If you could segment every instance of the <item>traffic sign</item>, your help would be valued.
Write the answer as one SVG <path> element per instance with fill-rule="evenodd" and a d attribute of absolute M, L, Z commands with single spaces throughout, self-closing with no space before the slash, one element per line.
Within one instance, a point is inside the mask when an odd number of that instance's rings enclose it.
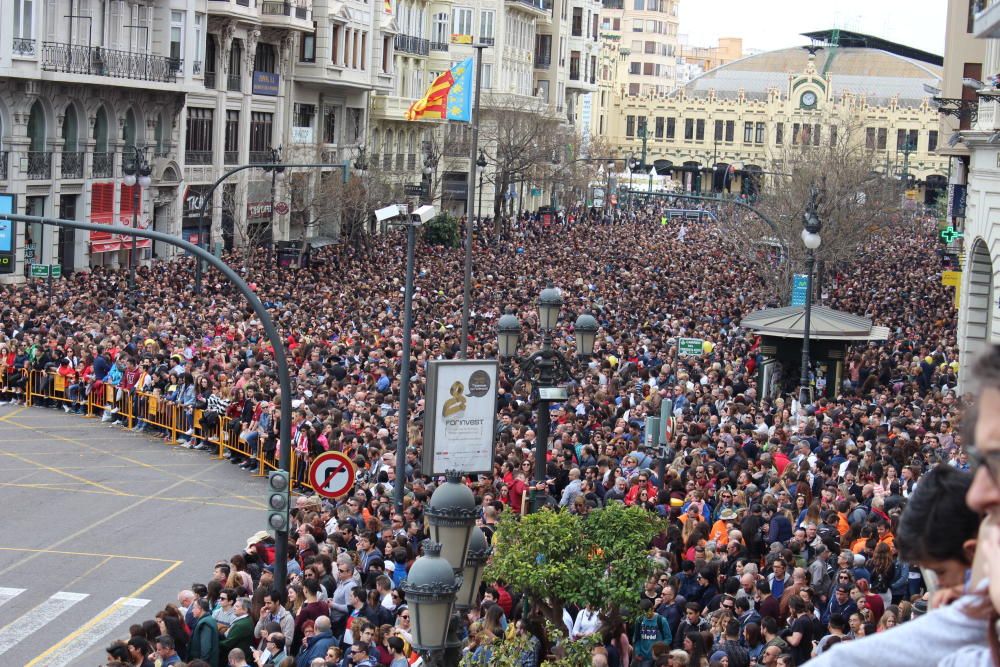
<path fill-rule="evenodd" d="M 703 339 L 697 338 L 680 338 L 678 342 L 678 350 L 680 356 L 697 356 L 703 354 Z"/>
<path fill-rule="evenodd" d="M 334 451 L 329 451 L 321 454 L 314 459 L 309 470 L 309 480 L 316 493 L 326 498 L 336 499 L 348 494 L 355 482 L 355 469 L 354 464 L 346 454 Z"/>
<path fill-rule="evenodd" d="M 289 211 L 289 205 L 285 202 L 276 202 L 274 205 L 274 212 L 279 215 L 286 215 Z"/>
<path fill-rule="evenodd" d="M 424 195 L 424 186 L 421 182 L 421 184 L 404 184 L 404 192 L 405 196 L 409 196 L 418 197 Z"/>
<path fill-rule="evenodd" d="M 61 265 L 31 264 L 30 267 L 30 276 L 34 278 L 61 277 Z"/>

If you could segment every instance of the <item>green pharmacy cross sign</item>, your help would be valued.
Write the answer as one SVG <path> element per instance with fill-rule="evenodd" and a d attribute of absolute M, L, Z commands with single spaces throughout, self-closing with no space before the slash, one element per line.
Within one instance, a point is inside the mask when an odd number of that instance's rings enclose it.
<path fill-rule="evenodd" d="M 955 240 L 964 236 L 962 232 L 956 230 L 953 226 L 950 225 L 940 232 L 940 237 L 945 243 L 949 244 L 955 241 Z"/>

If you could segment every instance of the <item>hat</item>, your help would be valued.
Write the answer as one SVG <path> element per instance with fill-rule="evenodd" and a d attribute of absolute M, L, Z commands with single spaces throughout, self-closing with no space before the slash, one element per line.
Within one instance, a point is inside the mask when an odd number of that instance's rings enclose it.
<path fill-rule="evenodd" d="M 682 507 L 684 503 L 683 499 L 677 498 L 671 498 L 670 503 L 671 507 Z"/>
<path fill-rule="evenodd" d="M 261 530 L 257 532 L 253 535 L 247 540 L 247 548 L 253 545 L 264 541 L 270 537 L 270 534 L 266 531 Z"/>
<path fill-rule="evenodd" d="M 719 519 L 725 521 L 732 521 L 737 519 L 737 515 L 731 508 L 726 508 L 719 514 Z"/>
<path fill-rule="evenodd" d="M 724 650 L 719 650 L 714 652 L 711 656 L 710 661 L 714 662 L 715 661 L 720 661 L 728 656 Z"/>

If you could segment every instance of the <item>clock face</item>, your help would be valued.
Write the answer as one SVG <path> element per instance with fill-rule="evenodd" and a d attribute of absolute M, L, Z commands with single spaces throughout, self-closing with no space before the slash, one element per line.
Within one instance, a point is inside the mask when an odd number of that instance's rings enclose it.
<path fill-rule="evenodd" d="M 806 91 L 802 96 L 801 100 L 802 106 L 807 107 L 811 107 L 816 105 L 817 99 L 816 94 L 811 91 Z"/>

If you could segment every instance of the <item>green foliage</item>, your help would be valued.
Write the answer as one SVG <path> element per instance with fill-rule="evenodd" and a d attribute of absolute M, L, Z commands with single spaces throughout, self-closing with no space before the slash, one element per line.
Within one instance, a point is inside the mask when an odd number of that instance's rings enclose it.
<path fill-rule="evenodd" d="M 459 220 L 447 213 L 441 213 L 425 224 L 424 238 L 427 243 L 433 245 L 441 245 L 451 248 L 456 248 L 460 246 Z"/>
<path fill-rule="evenodd" d="M 642 508 L 614 504 L 593 512 L 584 518 L 567 512 L 546 510 L 520 518 L 506 512 L 502 515 L 494 540 L 494 553 L 486 574 L 487 578 L 503 580 L 526 594 L 539 607 L 555 611 L 568 604 L 585 605 L 590 604 L 599 609 L 616 609 L 637 604 L 643 582 L 652 571 L 652 562 L 648 557 L 648 543 L 660 529 L 661 520 Z M 552 613 L 546 615 L 551 621 Z"/>
<path fill-rule="evenodd" d="M 543 661 L 541 667 L 590 667 L 592 663 L 592 648 L 600 643 L 602 637 L 598 633 L 576 640 L 566 640 L 565 628 L 546 622 L 546 635 L 554 657 Z M 488 665 L 521 665 L 521 658 L 529 648 L 527 635 L 514 634 L 509 637 L 497 639 L 490 648 Z M 459 667 L 486 667 L 486 663 L 472 659 L 472 653 L 464 655 Z"/>

